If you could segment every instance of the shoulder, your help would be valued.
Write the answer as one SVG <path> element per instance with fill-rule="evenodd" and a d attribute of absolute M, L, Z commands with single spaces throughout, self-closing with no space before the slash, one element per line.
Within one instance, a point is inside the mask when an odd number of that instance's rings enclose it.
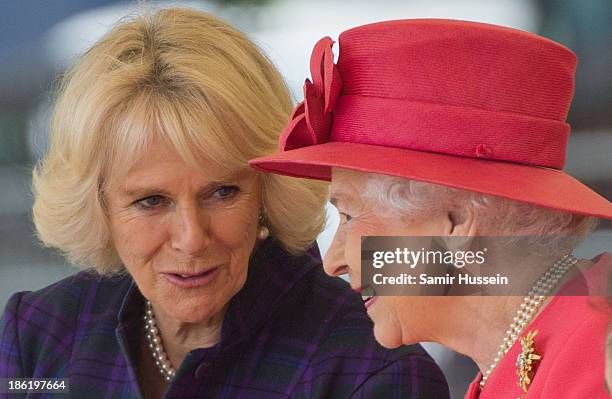
<path fill-rule="evenodd" d="M 533 324 L 543 330 L 548 340 L 546 348 L 548 353 L 552 350 L 558 360 L 555 364 L 567 363 L 565 360 L 561 361 L 564 357 L 574 357 L 585 358 L 590 355 L 603 359 L 603 351 L 609 320 L 609 305 L 606 297 L 596 296 L 589 297 L 585 296 L 557 296 L 545 310 L 539 324 Z M 566 317 L 569 313 L 571 318 Z M 570 344 L 581 342 L 576 345 Z"/>
<path fill-rule="evenodd" d="M 103 277 L 91 271 L 82 271 L 39 290 L 15 293 L 9 300 L 6 311 L 13 313 L 21 320 L 33 322 L 37 319 L 47 321 L 54 316 L 64 316 L 59 318 L 66 320 L 79 313 L 84 301 L 104 302 L 100 306 L 106 306 L 113 303 L 120 302 L 128 288 L 130 279 L 126 277 Z"/>
<path fill-rule="evenodd" d="M 286 294 L 282 305 L 278 312 L 294 314 L 299 311 L 299 318 L 306 324 L 311 325 L 320 332 L 322 328 L 331 329 L 349 325 L 356 331 L 363 328 L 365 332 L 371 327 L 371 323 L 363 310 L 363 306 L 360 296 L 350 288 L 349 284 L 340 278 L 329 277 L 324 273 L 320 264 L 306 272 L 292 287 L 291 291 Z"/>
<path fill-rule="evenodd" d="M 417 392 L 419 397 L 448 398 L 448 387 L 440 370 L 420 345 L 391 350 L 385 349 L 378 344 L 373 335 L 373 325 L 366 313 L 360 296 L 342 279 L 324 274 L 317 251 L 294 257 L 272 243 L 260 247 L 250 267 L 250 278 L 228 311 L 224 328 L 231 325 L 241 332 L 252 320 L 252 335 L 258 345 L 268 348 L 259 355 L 259 364 L 291 364 L 289 382 L 282 390 L 291 393 L 291 398 L 328 398 L 409 396 Z M 247 313 L 240 309 L 251 309 Z"/>
<path fill-rule="evenodd" d="M 2 352 L 1 358 L 12 364 L 9 368 L 16 368 L 19 361 L 22 374 L 32 376 L 42 361 L 46 364 L 57 359 L 58 356 L 65 357 L 70 355 L 75 336 L 82 321 L 91 320 L 91 313 L 112 309 L 118 301 L 120 306 L 119 296 L 125 295 L 128 286 L 125 278 L 115 279 L 103 278 L 91 272 L 83 271 L 62 280 L 42 289 L 31 292 L 18 292 L 10 298 L 4 311 L 0 332 Z M 91 305 L 90 314 L 84 316 L 84 307 Z"/>
<path fill-rule="evenodd" d="M 305 276 L 292 292 L 292 297 L 285 306 L 287 314 L 281 317 L 285 320 L 297 319 L 303 339 L 311 341 L 313 350 L 307 368 L 300 383 L 310 389 L 315 386 L 328 390 L 320 397 L 395 397 L 399 392 L 406 394 L 418 392 L 420 397 L 449 398 L 448 388 L 445 378 L 438 366 L 420 345 L 404 346 L 394 350 L 385 349 L 377 343 L 373 335 L 373 325 L 366 312 L 361 298 L 343 279 L 326 276 L 321 267 L 317 267 Z"/>
<path fill-rule="evenodd" d="M 330 326 L 346 313 L 363 307 L 360 298 L 343 279 L 326 276 L 322 269 L 320 257 L 316 246 L 303 254 L 295 256 L 287 252 L 275 242 L 269 242 L 261 245 L 249 269 L 249 277 L 245 286 L 239 296 L 244 302 L 258 302 L 266 305 L 266 309 L 274 309 L 274 312 L 267 314 L 285 320 L 293 320 L 299 324 L 310 325 L 317 330 L 324 326 Z"/>
<path fill-rule="evenodd" d="M 550 325 L 542 325 L 543 329 L 548 327 L 555 328 L 550 343 L 546 348 L 544 357 L 549 356 L 547 364 L 551 366 L 547 370 L 541 386 L 542 397 L 554 397 L 562 394 L 568 398 L 602 398 L 607 397 L 604 381 L 604 374 L 606 338 L 609 319 L 603 297 L 558 297 L 555 306 L 555 316 L 557 323 L 551 320 Z M 572 315 L 571 319 L 567 319 L 568 314 Z"/>

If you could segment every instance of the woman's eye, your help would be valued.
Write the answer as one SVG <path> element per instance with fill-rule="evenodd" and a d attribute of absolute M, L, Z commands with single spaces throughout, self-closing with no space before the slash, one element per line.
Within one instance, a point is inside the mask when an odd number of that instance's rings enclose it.
<path fill-rule="evenodd" d="M 353 217 L 343 212 L 339 212 L 340 220 L 340 224 L 343 224 L 349 222 L 352 218 Z"/>
<path fill-rule="evenodd" d="M 221 199 L 228 199 L 232 198 L 240 191 L 239 187 L 235 186 L 221 186 L 215 190 L 214 195 Z"/>
<path fill-rule="evenodd" d="M 158 195 L 154 195 L 142 199 L 137 201 L 136 203 L 140 208 L 149 210 L 154 209 L 161 207 L 165 205 L 167 201 L 163 196 Z"/>

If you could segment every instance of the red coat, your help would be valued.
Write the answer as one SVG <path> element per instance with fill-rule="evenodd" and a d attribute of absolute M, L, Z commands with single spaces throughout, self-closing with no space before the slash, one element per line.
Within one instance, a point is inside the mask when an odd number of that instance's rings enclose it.
<path fill-rule="evenodd" d="M 522 391 L 518 385 L 516 360 L 521 351 L 521 344 L 517 341 L 491 374 L 482 392 L 479 386 L 481 374 L 473 381 L 465 397 L 467 399 L 589 399 L 605 399 L 612 398 L 607 392 L 604 381 L 606 336 L 609 323 L 609 306 L 603 297 L 569 296 L 556 296 L 523 332 L 522 337 L 532 330 L 539 330 L 534 340 L 536 353 L 542 355 L 532 382 L 526 395 L 521 397 Z M 607 281 L 612 264 L 612 254 L 606 253 L 595 259 L 596 265 L 584 274 L 590 288 L 592 283 L 600 284 Z"/>

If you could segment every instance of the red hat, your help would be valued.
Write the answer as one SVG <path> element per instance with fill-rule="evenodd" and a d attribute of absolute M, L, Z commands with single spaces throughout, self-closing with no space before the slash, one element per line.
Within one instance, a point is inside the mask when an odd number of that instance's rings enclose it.
<path fill-rule="evenodd" d="M 251 160 L 250 164 L 258 170 L 298 177 L 330 180 L 332 167 L 384 174 L 433 183 L 499 196 L 559 210 L 612 219 L 612 204 L 563 171 L 570 127 L 565 121 L 573 94 L 576 55 L 560 44 L 530 33 L 494 25 L 454 20 L 430 19 L 386 21 L 344 31 L 339 38 L 340 55 L 336 65 L 332 51 L 333 41 L 327 36 L 315 44 L 310 63 L 312 82 L 307 79 L 304 88 L 304 101 L 296 107 L 281 137 L 279 154 Z"/>

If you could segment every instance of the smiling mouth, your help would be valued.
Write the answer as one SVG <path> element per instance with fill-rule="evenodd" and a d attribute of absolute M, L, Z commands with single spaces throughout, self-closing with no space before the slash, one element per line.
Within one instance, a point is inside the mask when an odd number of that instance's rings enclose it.
<path fill-rule="evenodd" d="M 357 291 L 361 295 L 363 303 L 366 309 L 370 308 L 376 301 L 378 298 L 374 289 L 370 286 L 365 286 L 367 287 L 362 287 L 354 290 Z"/>

